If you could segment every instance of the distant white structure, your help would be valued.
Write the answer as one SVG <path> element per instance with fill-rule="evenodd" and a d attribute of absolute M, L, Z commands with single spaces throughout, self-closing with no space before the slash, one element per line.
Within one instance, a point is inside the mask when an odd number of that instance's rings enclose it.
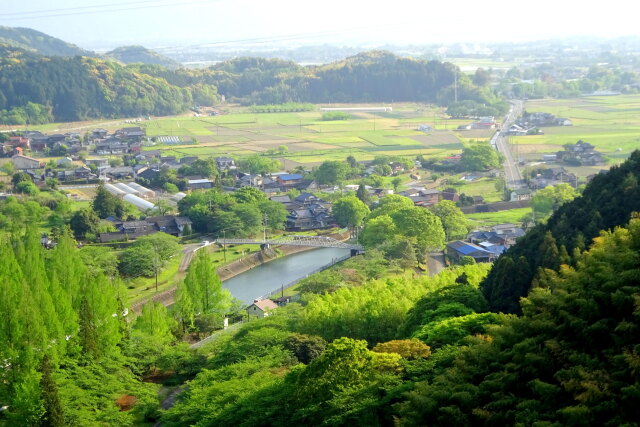
<path fill-rule="evenodd" d="M 182 192 L 178 192 L 170 197 L 170 200 L 177 202 L 181 200 L 185 197 L 187 196 L 187 194 Z"/>
<path fill-rule="evenodd" d="M 128 193 L 119 188 L 114 186 L 113 184 L 109 183 L 105 184 L 105 189 L 111 194 L 121 198 L 128 194 Z"/>
<path fill-rule="evenodd" d="M 131 182 L 126 184 L 128 186 L 133 189 L 137 191 L 141 197 L 147 198 L 151 198 L 155 197 L 155 193 L 154 191 L 143 186 L 135 182 Z"/>
<path fill-rule="evenodd" d="M 131 194 L 126 194 L 123 198 L 123 200 L 127 202 L 132 204 L 142 211 L 145 211 L 149 209 L 154 209 L 155 205 L 154 204 L 135 195 Z"/>
<path fill-rule="evenodd" d="M 335 111 L 354 112 L 391 112 L 393 111 L 392 107 L 323 107 L 318 110 L 325 112 Z"/>
<path fill-rule="evenodd" d="M 118 188 L 128 194 L 139 195 L 140 193 L 136 190 L 130 187 L 126 184 L 122 183 L 114 183 L 116 184 L 112 184 L 117 188 Z"/>

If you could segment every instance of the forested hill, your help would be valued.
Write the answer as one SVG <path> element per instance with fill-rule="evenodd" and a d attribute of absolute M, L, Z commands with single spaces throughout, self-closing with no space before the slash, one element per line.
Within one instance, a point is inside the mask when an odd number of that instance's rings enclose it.
<path fill-rule="evenodd" d="M 401 101 L 434 103 L 446 106 L 454 100 L 454 81 L 457 73 L 458 100 L 471 100 L 495 106 L 500 113 L 507 108 L 486 86 L 477 86 L 453 64 L 399 57 L 384 51 L 371 51 L 358 54 L 344 60 L 320 66 L 303 67 L 293 62 L 276 59 L 252 58 L 238 58 L 220 63 L 205 70 L 180 70 L 174 75 L 167 75 L 167 71 L 160 68 L 149 69 L 145 71 L 171 80 L 176 79 L 193 83 L 198 81 L 216 85 L 220 93 L 235 101 L 246 104 L 277 104 L 287 102 L 311 102 L 316 103 L 339 102 L 386 102 Z"/>
<path fill-rule="evenodd" d="M 600 231 L 624 225 L 630 220 L 633 212 L 640 212 L 640 151 L 635 151 L 625 163 L 612 167 L 608 173 L 597 175 L 587 186 L 582 196 L 564 205 L 552 215 L 546 224 L 537 226 L 500 257 L 481 286 L 492 310 L 497 311 L 516 313 L 520 311 L 519 298 L 526 296 L 533 283 L 543 282 L 548 274 L 543 269 L 558 271 L 561 264 L 576 264 L 574 253 L 582 251 L 590 245 L 593 239 L 599 235 Z"/>
<path fill-rule="evenodd" d="M 170 68 L 177 68 L 181 65 L 170 58 L 142 46 L 127 46 L 119 47 L 105 54 L 105 56 L 116 59 L 126 64 L 134 63 L 155 64 L 164 66 Z"/>
<path fill-rule="evenodd" d="M 6 124 L 43 123 L 51 121 L 68 121 L 148 115 L 170 115 L 183 112 L 195 105 L 212 105 L 218 100 L 218 93 L 224 94 L 228 100 L 246 105 L 294 102 L 421 102 L 448 105 L 453 101 L 455 76 L 459 101 L 469 100 L 491 107 L 498 115 L 506 111 L 506 103 L 494 95 L 488 86 L 477 86 L 454 65 L 435 61 L 424 61 L 398 57 L 390 53 L 378 51 L 362 53 L 338 62 L 316 67 L 304 67 L 292 62 L 275 59 L 239 58 L 204 69 L 192 70 L 138 62 L 151 62 L 158 57 L 135 47 L 111 52 L 124 62 L 135 61 L 139 63 L 125 65 L 111 60 L 83 56 L 65 57 L 44 57 L 25 49 L 0 44 L 3 55 L 0 59 L 0 120 Z M 146 57 L 131 57 L 132 52 Z"/>
<path fill-rule="evenodd" d="M 46 34 L 29 28 L 11 27 L 0 26 L 0 43 L 2 43 L 21 48 L 31 52 L 46 56 L 64 56 L 68 57 L 77 56 L 95 56 L 94 53 Z"/>
<path fill-rule="evenodd" d="M 114 61 L 78 56 L 70 58 L 37 56 L 24 51 L 5 47 L 4 54 L 0 60 L 0 118 L 4 123 L 21 124 L 28 122 L 34 124 L 56 121 L 70 121 L 106 117 L 125 117 L 145 115 L 170 115 L 183 112 L 195 104 L 211 105 L 217 101 L 216 86 L 203 84 L 189 85 L 177 85 L 168 83 L 165 79 L 149 75 L 132 66 L 124 66 Z"/>

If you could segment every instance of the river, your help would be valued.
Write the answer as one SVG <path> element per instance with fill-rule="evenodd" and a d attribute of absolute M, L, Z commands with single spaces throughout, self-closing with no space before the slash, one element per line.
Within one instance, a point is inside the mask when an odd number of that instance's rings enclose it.
<path fill-rule="evenodd" d="M 349 250 L 333 248 L 319 248 L 286 256 L 257 266 L 252 269 L 224 281 L 223 287 L 229 289 L 232 295 L 246 304 L 251 304 L 254 300 L 286 285 L 306 277 L 310 273 L 330 263 L 334 260 L 349 254 Z"/>

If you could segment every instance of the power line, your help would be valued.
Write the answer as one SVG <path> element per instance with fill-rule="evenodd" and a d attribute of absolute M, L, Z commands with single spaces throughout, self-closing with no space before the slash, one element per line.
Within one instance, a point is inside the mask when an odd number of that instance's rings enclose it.
<path fill-rule="evenodd" d="M 112 8 L 108 5 L 102 6 L 82 7 L 63 9 L 59 9 L 59 13 L 54 9 L 49 12 L 42 12 L 38 15 L 36 11 L 28 12 L 21 12 L 0 14 L 0 18 L 6 17 L 12 20 L 22 20 L 69 16 L 117 12 L 145 9 L 158 8 L 170 6 L 180 6 L 205 3 L 218 2 L 223 0 L 193 0 L 186 1 L 158 4 L 157 1 L 144 1 L 138 2 L 138 4 L 149 3 L 155 3 L 155 4 L 135 6 L 134 7 Z M 113 5 L 131 5 L 136 3 L 119 3 Z M 101 9 L 94 9 L 96 8 L 103 8 Z"/>
<path fill-rule="evenodd" d="M 347 30 L 338 30 L 309 33 L 302 33 L 276 36 L 260 37 L 210 42 L 188 45 L 184 45 L 166 46 L 149 48 L 149 50 L 160 53 L 173 51 L 179 49 L 187 49 L 206 48 L 226 45 L 261 44 L 273 42 L 302 40 L 315 37 L 344 35 L 372 29 L 378 29 L 383 27 L 387 29 L 392 27 L 405 26 L 405 23 L 399 23 L 397 24 L 391 24 L 354 28 Z M 144 49 L 131 49 L 126 53 L 144 52 Z"/>
<path fill-rule="evenodd" d="M 0 13 L 0 17 L 9 16 L 23 15 L 34 14 L 41 14 L 52 13 L 92 9 L 97 8 L 102 8 L 118 6 L 129 6 L 139 4 L 157 3 L 157 0 L 144 0 L 144 1 L 116 3 L 100 5 L 87 6 L 83 6 L 67 8 L 40 10 L 17 12 L 4 13 Z"/>

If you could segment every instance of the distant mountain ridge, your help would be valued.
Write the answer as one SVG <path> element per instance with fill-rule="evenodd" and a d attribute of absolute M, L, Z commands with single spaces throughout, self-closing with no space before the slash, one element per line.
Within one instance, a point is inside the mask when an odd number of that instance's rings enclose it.
<path fill-rule="evenodd" d="M 123 46 L 106 53 L 105 56 L 116 59 L 126 64 L 135 63 L 153 64 L 160 65 L 170 68 L 176 68 L 180 66 L 180 63 L 168 57 L 139 45 L 133 45 L 131 46 Z"/>
<path fill-rule="evenodd" d="M 61 56 L 65 57 L 82 56 L 97 56 L 94 52 L 83 49 L 77 46 L 46 34 L 29 28 L 13 27 L 0 26 L 0 43 L 2 43 L 44 56 Z"/>

